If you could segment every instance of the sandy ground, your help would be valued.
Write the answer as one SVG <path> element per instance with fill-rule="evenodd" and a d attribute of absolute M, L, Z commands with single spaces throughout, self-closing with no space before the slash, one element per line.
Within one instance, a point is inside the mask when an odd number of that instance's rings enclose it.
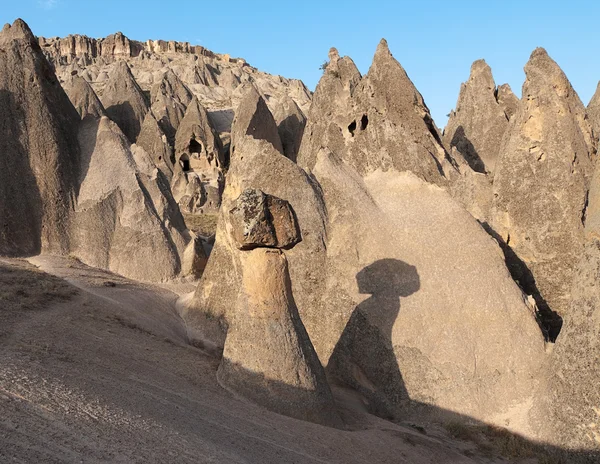
<path fill-rule="evenodd" d="M 281 416 L 234 397 L 217 384 L 215 376 L 218 360 L 187 344 L 185 328 L 175 309 L 178 294 L 167 288 L 137 283 L 65 258 L 35 257 L 29 261 L 47 272 L 64 279 L 79 290 L 69 299 L 48 297 L 49 302 L 26 308 L 0 306 L 0 455 L 1 463 L 317 463 L 459 463 L 492 462 L 474 454 L 472 445 L 451 439 L 440 429 L 420 430 L 409 425 L 401 426 L 362 413 L 359 407 L 352 409 L 351 395 L 339 391 L 340 407 L 350 430 L 337 430 Z M 0 259 L 0 272 L 17 267 L 37 282 L 49 276 L 40 272 L 34 273 L 21 261 Z M 43 286 L 46 297 L 56 288 Z M 184 286 L 175 289 L 179 294 L 190 290 Z"/>

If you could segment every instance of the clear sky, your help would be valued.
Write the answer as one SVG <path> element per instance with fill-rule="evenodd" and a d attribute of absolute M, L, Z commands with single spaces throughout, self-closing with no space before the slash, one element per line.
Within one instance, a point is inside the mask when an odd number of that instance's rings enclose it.
<path fill-rule="evenodd" d="M 342 54 L 352 57 L 363 74 L 367 72 L 379 39 L 385 37 L 394 56 L 399 60 L 423 96 L 439 126 L 445 126 L 446 115 L 455 106 L 460 84 L 467 79 L 471 63 L 483 57 L 492 68 L 497 85 L 507 81 L 519 96 L 524 78 L 523 67 L 534 47 L 543 46 L 564 70 L 585 104 L 590 100 L 600 79 L 600 1 L 596 0 L 458 0 L 452 1 L 302 0 L 230 0 L 226 1 L 178 0 L 1 0 L 0 21 L 5 24 L 21 16 L 38 36 L 61 36 L 77 33 L 99 38 L 118 31 L 135 40 L 157 39 L 186 41 L 202 45 L 214 51 L 244 58 L 252 65 L 267 72 L 302 79 L 313 91 L 320 76 L 319 65 L 326 60 L 329 48 L 334 45 Z"/>

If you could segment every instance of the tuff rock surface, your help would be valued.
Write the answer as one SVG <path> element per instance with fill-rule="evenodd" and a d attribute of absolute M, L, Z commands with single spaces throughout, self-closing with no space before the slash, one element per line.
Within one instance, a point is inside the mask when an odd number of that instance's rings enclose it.
<path fill-rule="evenodd" d="M 543 49 L 535 49 L 525 67 L 526 80 L 523 86 L 523 95 L 501 148 L 493 183 L 492 229 L 504 245 L 511 272 L 529 294 L 533 294 L 541 311 L 552 318 L 551 310 L 563 315 L 568 312 L 574 270 L 583 248 L 585 211 L 589 185 L 596 156 L 596 146 L 583 104 L 560 68 Z M 551 324 L 549 338 L 555 338 L 561 324 L 554 320 Z"/>
<path fill-rule="evenodd" d="M 70 246 L 69 235 L 70 222 L 75 201 L 79 163 L 79 155 L 75 129 L 80 118 L 60 85 L 29 27 L 20 19 L 11 25 L 5 25 L 0 34 L 0 254 L 26 256 L 41 253 L 67 254 Z"/>
<path fill-rule="evenodd" d="M 493 172 L 497 161 L 502 139 L 507 128 L 509 117 L 504 110 L 502 103 L 498 100 L 499 90 L 496 86 L 492 74 L 491 69 L 483 59 L 473 62 L 468 82 L 462 84 L 455 110 L 451 112 L 449 120 L 444 132 L 444 144 L 449 149 L 455 147 L 473 170 L 479 172 Z M 503 88 L 505 105 L 514 105 L 507 93 L 510 89 Z M 507 107 L 508 112 L 512 110 Z"/>
<path fill-rule="evenodd" d="M 217 376 L 221 385 L 271 410 L 297 418 L 330 426 L 341 427 L 342 423 L 335 409 L 333 398 L 321 365 L 299 316 L 292 293 L 292 285 L 285 256 L 281 250 L 256 249 L 240 253 L 242 268 L 241 285 L 227 335 L 222 359 Z"/>

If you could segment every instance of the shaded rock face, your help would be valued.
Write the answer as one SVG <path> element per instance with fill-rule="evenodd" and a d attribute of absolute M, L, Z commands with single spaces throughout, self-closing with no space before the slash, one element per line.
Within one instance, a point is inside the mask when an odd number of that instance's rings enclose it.
<path fill-rule="evenodd" d="M 594 95 L 588 104 L 587 111 L 589 118 L 590 123 L 594 131 L 594 135 L 596 140 L 597 141 L 600 136 L 600 81 Z"/>
<path fill-rule="evenodd" d="M 109 117 L 115 122 L 127 137 L 131 143 L 135 142 L 140 132 L 145 117 L 149 110 L 148 104 L 145 97 L 125 61 L 118 61 L 112 71 L 101 98 L 103 104 Z"/>
<path fill-rule="evenodd" d="M 180 123 L 184 117 L 188 106 L 192 100 L 193 96 L 189 89 L 183 83 L 171 69 L 168 69 L 160 83 L 154 85 L 151 91 L 152 111 L 168 139 L 173 143 L 175 142 L 175 136 Z"/>
<path fill-rule="evenodd" d="M 145 152 L 137 152 L 138 163 L 131 151 L 127 139 L 117 126 L 104 116 L 101 120 L 87 118 L 82 122 L 79 132 L 79 140 L 82 156 L 82 167 L 78 199 L 72 235 L 73 239 L 72 253 L 87 265 L 103 268 L 131 278 L 146 281 L 164 281 L 172 279 L 180 273 L 182 255 L 187 242 L 183 220 L 170 195 L 168 183 Z"/>
<path fill-rule="evenodd" d="M 321 360 L 331 375 L 360 392 L 372 413 L 388 417 L 426 416 L 430 405 L 491 423 L 500 423 L 502 414 L 509 414 L 508 404 L 519 404 L 525 412 L 529 409 L 534 385 L 532 374 L 538 371 L 544 358 L 544 341 L 531 309 L 506 269 L 501 250 L 472 217 L 442 189 L 424 182 L 411 173 L 375 172 L 363 178 L 332 153 L 322 150 L 318 155 L 313 174 L 321 186 L 327 211 L 327 264 L 321 298 L 328 303 L 327 316 L 301 314 Z M 521 424 L 523 433 L 533 433 Z M 475 373 L 473 359 L 478 359 Z"/>
<path fill-rule="evenodd" d="M 537 396 L 540 407 L 537 416 L 542 437 L 546 441 L 568 449 L 577 450 L 593 450 L 596 460 L 591 459 L 582 462 L 596 462 L 600 454 L 600 432 L 598 426 L 600 422 L 600 391 L 598 387 L 600 380 L 600 287 L 598 283 L 600 279 L 600 169 L 596 167 L 590 190 L 585 231 L 585 244 L 579 261 L 574 270 L 570 306 L 564 317 L 564 325 L 554 349 L 545 384 Z"/>
<path fill-rule="evenodd" d="M 287 201 L 268 195 L 257 189 L 247 189 L 235 200 L 233 208 L 229 211 L 230 221 L 232 225 L 233 235 L 239 249 L 244 250 L 252 249 L 257 247 L 290 248 L 298 243 L 301 239 L 293 210 Z"/>
<path fill-rule="evenodd" d="M 292 288 L 286 258 L 282 251 L 257 248 L 247 252 L 241 252 L 242 276 L 240 291 L 227 335 L 222 360 L 217 373 L 220 384 L 226 388 L 276 412 L 300 419 L 340 427 L 342 423 L 335 410 L 333 398 L 322 367 L 300 318 L 292 294 Z"/>
<path fill-rule="evenodd" d="M 68 253 L 70 244 L 68 232 L 76 194 L 79 157 L 75 131 L 80 118 L 59 83 L 51 67 L 44 57 L 36 40 L 29 28 L 23 21 L 18 20 L 12 25 L 5 25 L 0 34 L 0 255 L 33 255 L 41 252 L 59 254 Z"/>
<path fill-rule="evenodd" d="M 478 60 L 472 64 L 469 80 L 462 84 L 456 108 L 451 114 L 446 128 L 444 132 L 444 143 L 448 149 L 455 147 L 473 170 L 482 173 L 494 171 L 502 139 L 507 128 L 509 118 L 497 97 L 499 91 L 496 87 L 490 68 L 484 60 Z M 503 90 L 506 105 L 514 104 L 506 94 L 510 89 Z"/>
<path fill-rule="evenodd" d="M 349 57 L 340 58 L 336 50 L 332 49 L 329 63 L 315 93 L 298 158 L 299 165 L 306 169 L 312 169 L 316 161 L 316 155 L 321 147 L 329 148 L 360 174 L 364 175 L 379 169 L 409 170 L 428 181 L 440 184 L 446 184 L 445 169 L 454 169 L 448 163 L 447 154 L 441 142 L 440 136 L 422 97 L 408 77 L 401 65 L 395 60 L 383 39 L 378 47 L 369 73 L 363 78 Z"/>
<path fill-rule="evenodd" d="M 185 115 L 178 128 L 175 143 L 175 153 L 176 163 L 171 185 L 175 199 L 185 211 L 193 214 L 210 213 L 217 213 L 221 204 L 221 196 L 224 185 L 224 154 L 221 140 L 211 123 L 204 107 L 194 98 L 189 105 Z"/>
<path fill-rule="evenodd" d="M 296 160 L 302 139 L 306 122 L 306 118 L 304 114 L 295 102 L 291 98 L 287 97 L 282 100 L 281 104 L 275 107 L 273 115 L 275 119 L 285 156 L 294 161 Z"/>
<path fill-rule="evenodd" d="M 573 270 L 577 263 L 583 246 L 583 226 L 588 188 L 596 153 L 596 145 L 582 103 L 562 71 L 543 49 L 536 49 L 524 69 L 527 77 L 523 87 L 523 97 L 502 145 L 494 178 L 492 226 L 500 241 L 505 244 L 508 264 L 514 277 L 529 294 L 533 294 L 544 317 L 551 320 L 549 338 L 554 339 L 560 329 L 560 321 L 552 315 L 551 310 L 563 315 L 568 311 Z"/>
<path fill-rule="evenodd" d="M 237 144 L 247 136 L 260 140 L 265 140 L 272 144 L 279 153 L 284 154 L 283 147 L 279 135 L 278 126 L 264 100 L 253 85 L 248 85 L 243 99 L 236 111 L 232 125 L 231 140 L 231 153 L 235 154 Z"/>
<path fill-rule="evenodd" d="M 62 85 L 70 100 L 82 119 L 89 115 L 98 118 L 106 116 L 106 112 L 102 104 L 89 84 L 84 79 L 77 75 L 75 75 L 70 77 L 67 81 L 63 82 Z"/>
<path fill-rule="evenodd" d="M 151 157 L 153 162 L 167 179 L 171 180 L 174 168 L 171 159 L 171 155 L 172 151 L 166 136 L 161 129 L 152 112 L 148 112 L 142 125 L 140 133 L 137 139 L 136 144 L 144 149 Z"/>

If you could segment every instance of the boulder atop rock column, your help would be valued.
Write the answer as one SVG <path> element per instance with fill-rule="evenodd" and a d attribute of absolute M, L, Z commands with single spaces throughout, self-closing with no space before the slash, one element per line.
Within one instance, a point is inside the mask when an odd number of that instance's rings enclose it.
<path fill-rule="evenodd" d="M 237 243 L 238 248 L 242 250 L 252 249 L 257 247 L 290 248 L 301 240 L 299 229 L 292 208 L 287 201 L 268 195 L 257 189 L 247 189 L 238 197 L 229 213 L 233 236 Z"/>

